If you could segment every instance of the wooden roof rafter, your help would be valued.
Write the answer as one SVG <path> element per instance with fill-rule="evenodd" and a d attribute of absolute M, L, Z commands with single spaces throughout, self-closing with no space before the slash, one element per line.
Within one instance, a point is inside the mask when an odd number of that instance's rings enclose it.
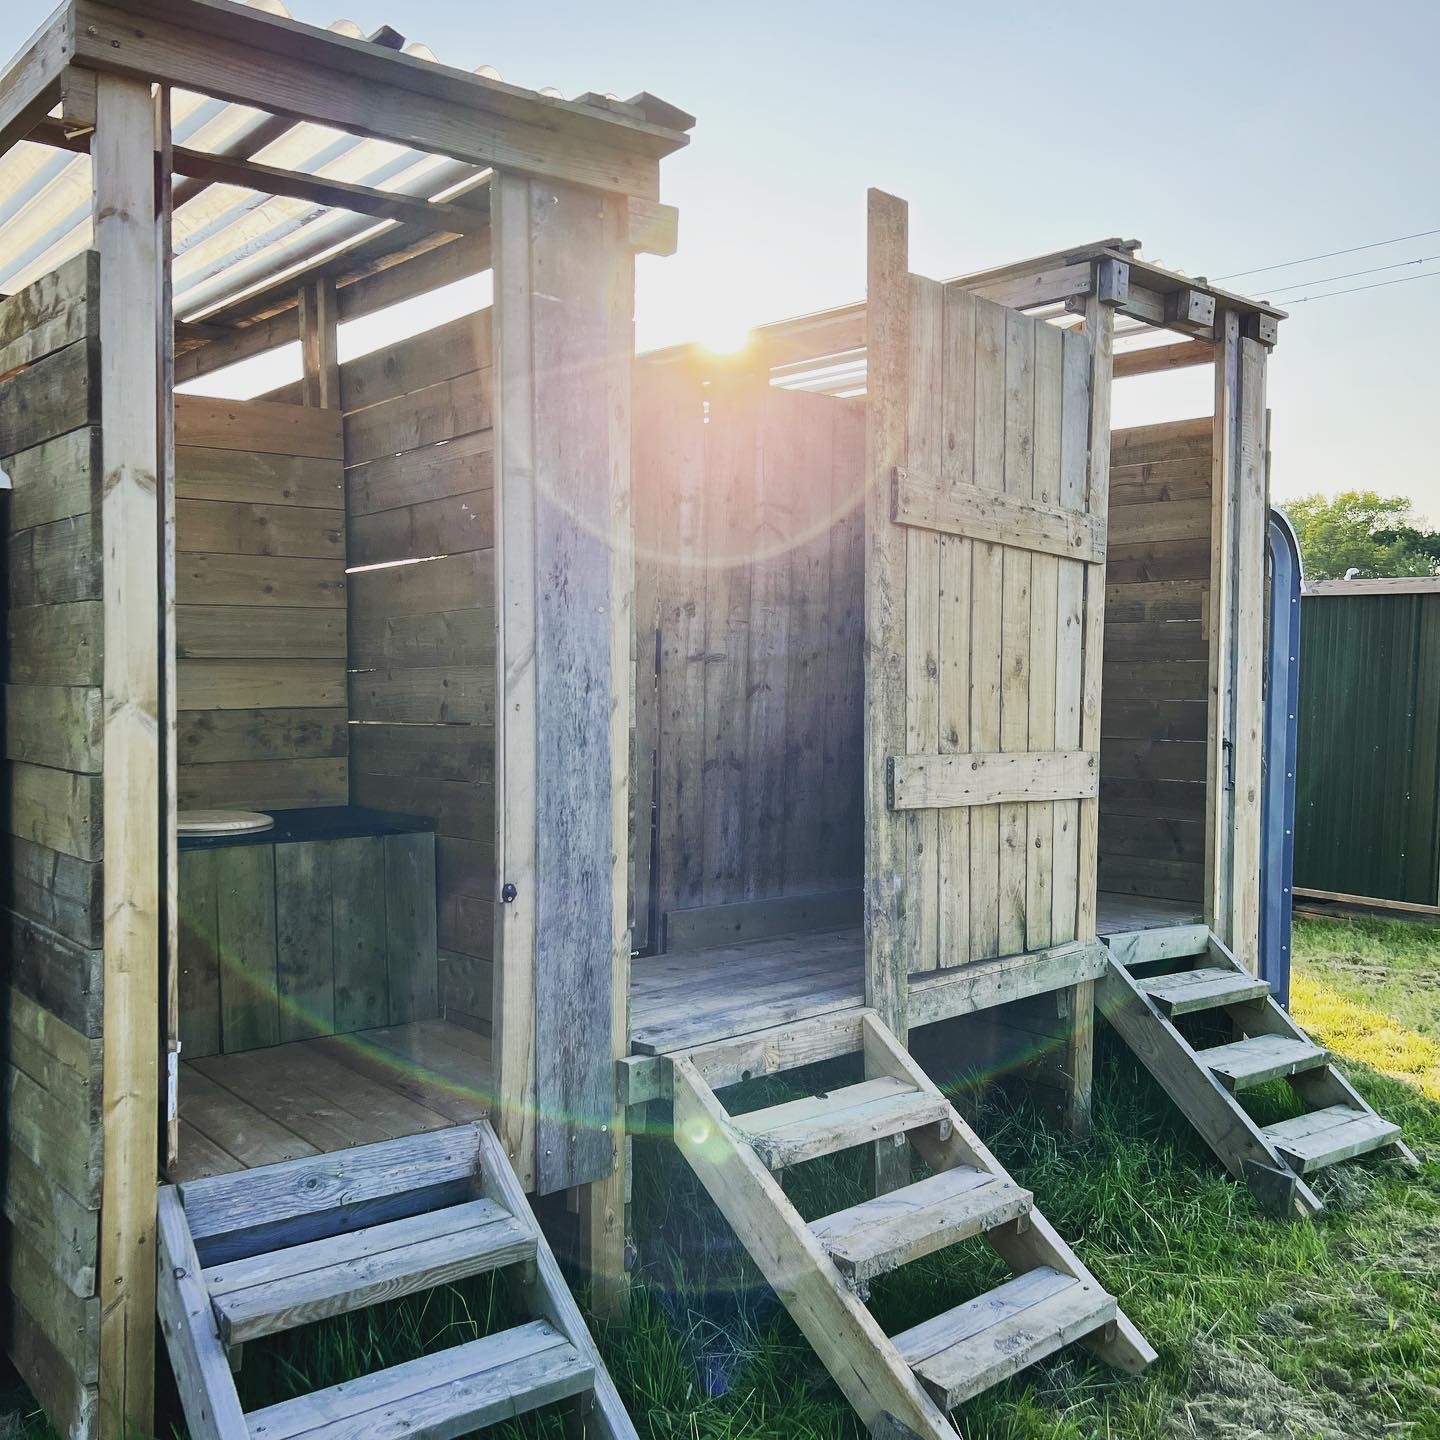
<path fill-rule="evenodd" d="M 1097 295 L 1120 315 L 1136 321 L 1133 334 L 1170 330 L 1189 338 L 1171 345 L 1116 353 L 1115 375 L 1126 376 L 1209 363 L 1217 312 L 1237 311 L 1246 334 L 1266 345 L 1274 345 L 1284 310 L 1212 287 L 1202 278 L 1185 276 L 1140 259 L 1138 241 L 1113 238 L 953 278 L 945 284 L 1024 311 L 1063 321 L 1065 316 L 1082 314 L 1088 296 Z M 756 327 L 750 338 L 756 363 L 768 364 L 775 384 L 853 395 L 865 384 L 859 362 L 866 349 L 866 305 L 862 302 Z M 715 363 L 700 346 L 681 345 L 652 352 L 644 358 L 658 364 L 684 360 L 703 365 Z M 817 373 L 833 369 L 837 372 L 833 388 Z"/>
<path fill-rule="evenodd" d="M 74 64 L 173 86 L 300 121 L 304 120 L 480 166 L 496 166 L 556 181 L 656 199 L 659 159 L 688 143 L 686 130 L 648 121 L 644 103 L 566 101 L 225 0 L 72 0 L 61 14 L 70 16 Z M 678 120 L 684 112 L 657 108 L 669 120 Z"/>

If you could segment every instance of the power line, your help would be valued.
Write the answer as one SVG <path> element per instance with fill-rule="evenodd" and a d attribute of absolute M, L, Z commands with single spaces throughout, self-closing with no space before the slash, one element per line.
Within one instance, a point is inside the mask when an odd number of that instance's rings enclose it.
<path fill-rule="evenodd" d="M 1301 289 L 1309 285 L 1333 282 L 1431 262 L 1440 260 L 1440 255 L 1432 255 L 1362 270 L 1324 277 L 1314 277 L 1305 281 L 1282 287 L 1281 296 L 1287 291 Z"/>
<path fill-rule="evenodd" d="M 1218 281 L 1271 272 L 1328 258 L 1332 258 L 1414 239 L 1428 237 L 1440 234 L 1439 228 L 1361 245 L 1276 264 L 1214 277 Z"/>
<path fill-rule="evenodd" d="M 1315 300 L 1349 294 L 1411 282 L 1419 279 L 1440 277 L 1440 269 L 1415 275 L 1355 287 L 1287 300 L 1282 303 L 1289 306 Z"/>

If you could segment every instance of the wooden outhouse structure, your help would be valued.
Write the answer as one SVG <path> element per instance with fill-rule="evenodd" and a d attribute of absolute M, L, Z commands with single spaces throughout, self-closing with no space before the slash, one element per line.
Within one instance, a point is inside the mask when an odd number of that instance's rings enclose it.
<path fill-rule="evenodd" d="M 624 1301 L 626 1118 L 656 1100 L 673 1104 L 676 1141 L 867 1424 L 949 1436 L 948 1408 L 1072 1339 L 1133 1371 L 1154 1351 L 907 1050 L 925 1026 L 959 1063 L 1022 1048 L 1076 1130 L 1088 1116 L 1094 995 L 1234 1171 L 1283 1206 L 1313 1211 L 1307 1168 L 1396 1141 L 1256 984 L 1266 475 L 1264 375 L 1280 312 L 1151 265 L 1115 240 L 940 284 L 909 272 L 904 204 L 872 191 L 866 303 L 763 328 L 744 358 L 633 353 L 633 254 L 674 249 L 677 217 L 659 201 L 659 161 L 685 144 L 692 117 L 650 95 L 560 97 L 449 68 L 391 31 L 321 30 L 226 0 L 68 0 L 0 80 L 0 461 L 6 480 L 4 917 L 8 940 L 4 1202 L 10 1354 L 62 1434 L 107 1437 L 152 1424 L 156 1313 L 193 1436 L 380 1435 L 419 1409 L 445 1435 L 549 1402 L 574 1401 L 603 1436 L 635 1434 L 526 1198 L 570 1191 L 581 1213 L 599 1306 Z M 497 1335 L 246 1416 L 225 1354 L 248 1340 L 490 1269 L 512 1271 L 531 1320 Z M 871 1276 L 982 1233 L 1016 1273 L 1002 1288 L 889 1337 L 864 1304 Z M 1114 378 L 1213 362 L 1214 415 L 1111 434 Z M 785 1168 L 860 1143 L 876 1147 L 877 1199 L 806 1225 L 776 1179 Z M 342 362 L 343 325 L 488 271 L 493 297 L 473 313 Z M 738 1081 L 848 1054 L 864 1067 L 854 1086 L 758 1111 L 730 1113 L 720 1097 Z M 201 397 L 190 383 L 285 345 L 299 348 L 301 379 L 256 400 Z M 1324 1119 L 1261 1131 L 1232 1092 L 1285 1073 Z M 1172 1017 L 1208 1007 L 1235 1022 L 1228 1047 L 1194 1049 Z M 266 828 L 190 834 L 180 814 L 260 811 Z M 1115 348 L 1143 327 L 1184 337 L 1154 348 Z"/>

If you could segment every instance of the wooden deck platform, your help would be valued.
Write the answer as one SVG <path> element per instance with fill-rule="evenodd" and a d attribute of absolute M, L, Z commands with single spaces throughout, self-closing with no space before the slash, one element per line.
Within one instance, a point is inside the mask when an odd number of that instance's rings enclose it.
<path fill-rule="evenodd" d="M 182 1063 L 180 1086 L 180 1165 L 174 1179 L 192 1179 L 469 1122 L 488 1113 L 491 1072 L 489 1039 L 454 1023 L 432 1020 L 341 1036 L 332 1036 Z M 655 1056 L 864 1004 L 863 935 L 857 927 L 747 942 L 733 946 L 636 959 L 632 966 L 632 1052 Z M 1196 921 L 1190 906 L 1102 893 L 1099 908 L 1102 935 Z"/>
<path fill-rule="evenodd" d="M 479 1119 L 490 1112 L 490 1040 L 460 1026 L 439 1019 L 340 1036 L 331 1036 L 182 1063 L 179 1087 L 180 1164 L 172 1180 L 193 1179 L 425 1132 Z"/>

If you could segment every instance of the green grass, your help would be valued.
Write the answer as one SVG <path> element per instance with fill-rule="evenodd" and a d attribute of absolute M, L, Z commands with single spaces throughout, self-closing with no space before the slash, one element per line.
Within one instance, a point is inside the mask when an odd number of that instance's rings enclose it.
<path fill-rule="evenodd" d="M 1318 1223 L 1280 1222 L 1258 1213 L 1246 1191 L 1230 1181 L 1127 1052 L 1101 1033 L 1093 1137 L 1080 1145 L 1047 1128 L 1027 1108 L 998 1102 L 976 1118 L 982 1134 L 1161 1352 L 1159 1362 L 1141 1379 L 1120 1377 L 1071 1350 L 964 1406 L 955 1419 L 966 1440 L 1397 1440 L 1440 1440 L 1440 1166 L 1431 1159 L 1418 1177 L 1370 1161 L 1344 1166 L 1317 1177 L 1331 1207 Z M 861 1435 L 853 1415 L 661 1132 L 636 1140 L 635 1218 L 644 1260 L 629 1324 L 599 1328 L 599 1341 L 642 1435 L 659 1440 L 817 1440 Z M 1380 922 L 1301 921 L 1296 928 L 1295 1013 L 1345 1059 L 1351 1077 L 1382 1112 L 1403 1123 L 1411 1146 L 1440 1160 L 1440 931 Z M 249 1408 L 470 1338 L 508 1319 L 502 1289 L 480 1281 L 249 1346 L 239 1382 Z M 883 1326 L 897 1330 L 996 1283 L 1004 1274 L 984 1245 L 975 1242 L 900 1270 L 875 1287 L 873 1305 Z M 861 1197 L 864 1175 L 843 1156 L 793 1171 L 786 1183 L 804 1215 L 822 1214 Z M 554 1416 L 504 1426 L 507 1438 L 561 1434 Z M 1288 1104 L 1288 1089 L 1277 1085 L 1255 1102 L 1270 1115 Z M 31 1422 L 14 1432 L 29 1439 L 45 1432 Z"/>

